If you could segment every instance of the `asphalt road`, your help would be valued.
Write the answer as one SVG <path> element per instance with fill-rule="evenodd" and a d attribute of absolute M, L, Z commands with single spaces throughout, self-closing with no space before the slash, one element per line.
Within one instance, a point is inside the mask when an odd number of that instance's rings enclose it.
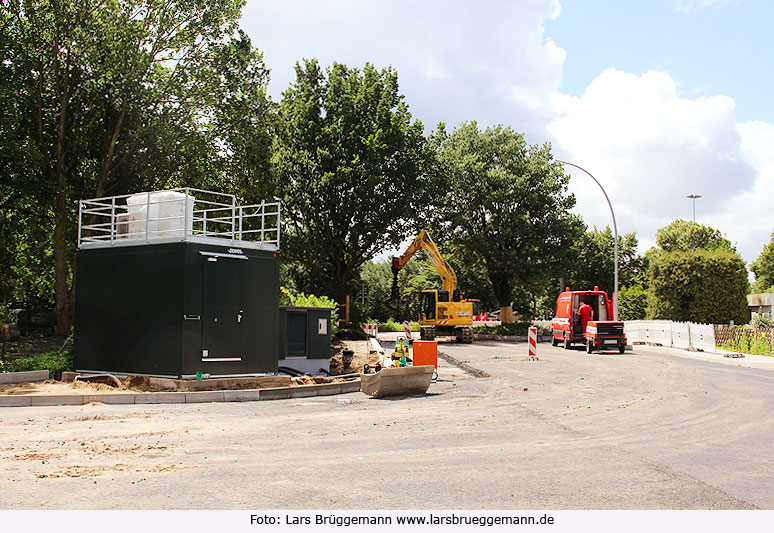
<path fill-rule="evenodd" d="M 441 359 L 438 380 L 424 397 L 375 400 L 359 394 L 267 402 L 192 405 L 40 407 L 0 409 L 0 509 L 727 509 L 774 508 L 773 427 L 769 419 L 774 407 L 774 372 L 640 347 L 625 354 L 591 354 L 539 344 L 539 361 L 527 361 L 525 344 L 481 343 L 470 345 L 443 344 L 442 352 L 492 377 L 475 377 Z"/>

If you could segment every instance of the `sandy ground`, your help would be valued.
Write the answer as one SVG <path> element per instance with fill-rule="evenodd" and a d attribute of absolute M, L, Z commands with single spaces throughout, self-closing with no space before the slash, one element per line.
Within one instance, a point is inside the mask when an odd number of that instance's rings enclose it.
<path fill-rule="evenodd" d="M 170 405 L 98 405 L 0 409 L 0 509 L 637 509 L 774 509 L 774 460 L 771 454 L 774 430 L 769 418 L 774 406 L 774 371 L 690 359 L 655 350 L 639 349 L 627 354 L 592 354 L 539 345 L 539 362 L 527 361 L 525 344 L 483 343 L 471 345 L 442 345 L 443 353 L 493 376 L 477 379 L 441 359 L 438 380 L 425 396 L 375 400 L 360 393 L 267 402 Z"/>
<path fill-rule="evenodd" d="M 0 394 L 7 395 L 69 395 L 88 394 L 96 392 L 103 393 L 115 393 L 126 392 L 127 389 L 120 389 L 103 384 L 79 382 L 67 383 L 52 380 L 48 380 L 43 382 L 39 382 L 12 384 L 0 386 Z"/>
<path fill-rule="evenodd" d="M 375 353 L 371 353 L 369 347 L 369 341 L 365 340 L 354 340 L 349 341 L 340 341 L 334 344 L 332 351 L 332 356 L 330 366 L 331 375 L 339 375 L 351 373 L 362 373 L 365 365 L 375 366 L 379 361 L 379 356 Z M 342 351 L 346 348 L 352 349 L 354 352 L 352 363 L 348 369 L 344 367 L 342 360 Z"/>

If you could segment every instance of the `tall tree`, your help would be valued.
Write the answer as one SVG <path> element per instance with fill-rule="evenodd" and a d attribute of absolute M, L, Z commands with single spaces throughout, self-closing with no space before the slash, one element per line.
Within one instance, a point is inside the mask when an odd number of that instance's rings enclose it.
<path fill-rule="evenodd" d="M 15 113 L 19 117 L 12 129 L 1 126 L 2 145 L 9 141 L 12 148 L 1 155 L 9 160 L 0 162 L 13 188 L 26 187 L 32 191 L 31 202 L 51 215 L 56 309 L 61 331 L 66 331 L 71 323 L 73 250 L 74 246 L 74 199 L 127 192 L 142 186 L 161 186 L 185 180 L 204 181 L 209 174 L 221 188 L 232 183 L 224 154 L 244 152 L 237 136 L 223 135 L 223 125 L 233 125 L 240 112 L 243 122 L 255 119 L 255 106 L 247 113 L 227 97 L 232 94 L 234 64 L 245 70 L 245 82 L 257 81 L 265 86 L 267 77 L 259 54 L 242 52 L 250 44 L 244 35 L 233 36 L 244 0 L 201 0 L 186 2 L 159 0 L 32 0 L 4 3 L 2 14 L 2 67 L 13 90 L 5 95 L 5 117 Z M 212 119 L 230 111 L 229 119 Z"/>
<path fill-rule="evenodd" d="M 496 299 L 507 317 L 517 287 L 521 291 L 536 291 L 549 278 L 557 275 L 568 264 L 570 245 L 583 231 L 582 222 L 568 211 L 575 205 L 575 197 L 567 192 L 568 176 L 564 174 L 560 165 L 553 162 L 549 145 L 528 145 L 522 135 L 508 127 L 498 126 L 480 130 L 475 122 L 463 124 L 450 135 L 441 126 L 434 136 L 448 181 L 447 194 L 438 209 L 440 231 L 437 240 L 449 240 L 465 254 L 468 261 L 481 260 Z"/>
<path fill-rule="evenodd" d="M 770 292 L 774 291 L 774 232 L 773 232 L 769 243 L 764 246 L 761 253 L 755 261 L 750 264 L 750 269 L 755 275 L 755 285 L 754 290 L 761 292 Z"/>
<path fill-rule="evenodd" d="M 309 290 L 321 290 L 343 303 L 361 265 L 383 250 L 397 247 L 414 229 L 410 223 L 425 207 L 433 169 L 433 152 L 423 134 L 422 124 L 412 119 L 408 107 L 399 91 L 397 73 L 391 68 L 380 70 L 367 63 L 362 70 L 335 63 L 324 72 L 316 60 L 307 60 L 296 66 L 296 80 L 283 95 L 273 161 L 277 180 L 282 188 L 283 212 L 286 228 L 283 251 L 285 257 L 304 265 L 314 284 Z"/>
<path fill-rule="evenodd" d="M 676 221 L 657 231 L 657 242 L 661 248 L 651 248 L 646 255 L 649 264 L 648 305 L 647 318 L 710 323 L 726 323 L 732 320 L 738 323 L 747 323 L 749 316 L 746 297 L 749 287 L 745 262 L 718 230 L 690 222 Z"/>
<path fill-rule="evenodd" d="M 609 225 L 603 230 L 593 229 L 585 232 L 579 239 L 575 240 L 572 246 L 572 265 L 564 276 L 566 284 L 577 290 L 589 290 L 596 285 L 611 295 L 614 289 L 614 237 Z M 638 241 L 634 233 L 618 235 L 619 287 L 630 286 L 636 284 L 646 284 L 647 276 L 644 259 L 637 255 Z"/>
<path fill-rule="evenodd" d="M 675 220 L 668 225 L 656 231 L 656 239 L 658 246 L 663 250 L 669 252 L 681 251 L 686 252 L 700 249 L 709 251 L 719 249 L 733 250 L 731 243 L 719 230 L 690 221 L 680 220 Z"/>

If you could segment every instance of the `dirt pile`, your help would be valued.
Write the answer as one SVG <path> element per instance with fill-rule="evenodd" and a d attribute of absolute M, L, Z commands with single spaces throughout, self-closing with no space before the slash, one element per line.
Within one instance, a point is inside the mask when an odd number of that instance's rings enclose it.
<path fill-rule="evenodd" d="M 347 380 L 343 378 L 338 378 L 334 376 L 329 377 L 325 376 L 306 376 L 293 377 L 291 380 L 291 386 L 312 385 L 318 384 L 337 383 L 344 382 Z"/>
<path fill-rule="evenodd" d="M 354 373 L 362 373 L 364 365 L 368 364 L 373 367 L 379 362 L 379 356 L 375 353 L 369 354 L 369 341 L 365 340 L 347 341 L 334 340 L 331 348 L 330 371 L 331 375 L 338 375 Z M 343 350 L 348 348 L 354 351 L 353 359 L 349 369 L 345 369 L 342 360 L 342 354 Z"/>

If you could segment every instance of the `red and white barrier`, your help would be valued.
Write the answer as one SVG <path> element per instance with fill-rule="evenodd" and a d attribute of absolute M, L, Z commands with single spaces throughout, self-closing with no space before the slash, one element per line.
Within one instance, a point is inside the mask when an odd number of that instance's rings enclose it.
<path fill-rule="evenodd" d="M 378 331 L 378 324 L 374 323 L 372 324 L 362 324 L 363 329 L 367 336 L 370 337 L 377 337 Z"/>
<path fill-rule="evenodd" d="M 537 327 L 529 327 L 528 334 L 529 359 L 537 359 L 537 351 L 536 347 L 537 341 Z"/>
<path fill-rule="evenodd" d="M 412 335 L 408 321 L 404 321 L 403 325 L 406 336 L 407 339 L 412 340 Z"/>

